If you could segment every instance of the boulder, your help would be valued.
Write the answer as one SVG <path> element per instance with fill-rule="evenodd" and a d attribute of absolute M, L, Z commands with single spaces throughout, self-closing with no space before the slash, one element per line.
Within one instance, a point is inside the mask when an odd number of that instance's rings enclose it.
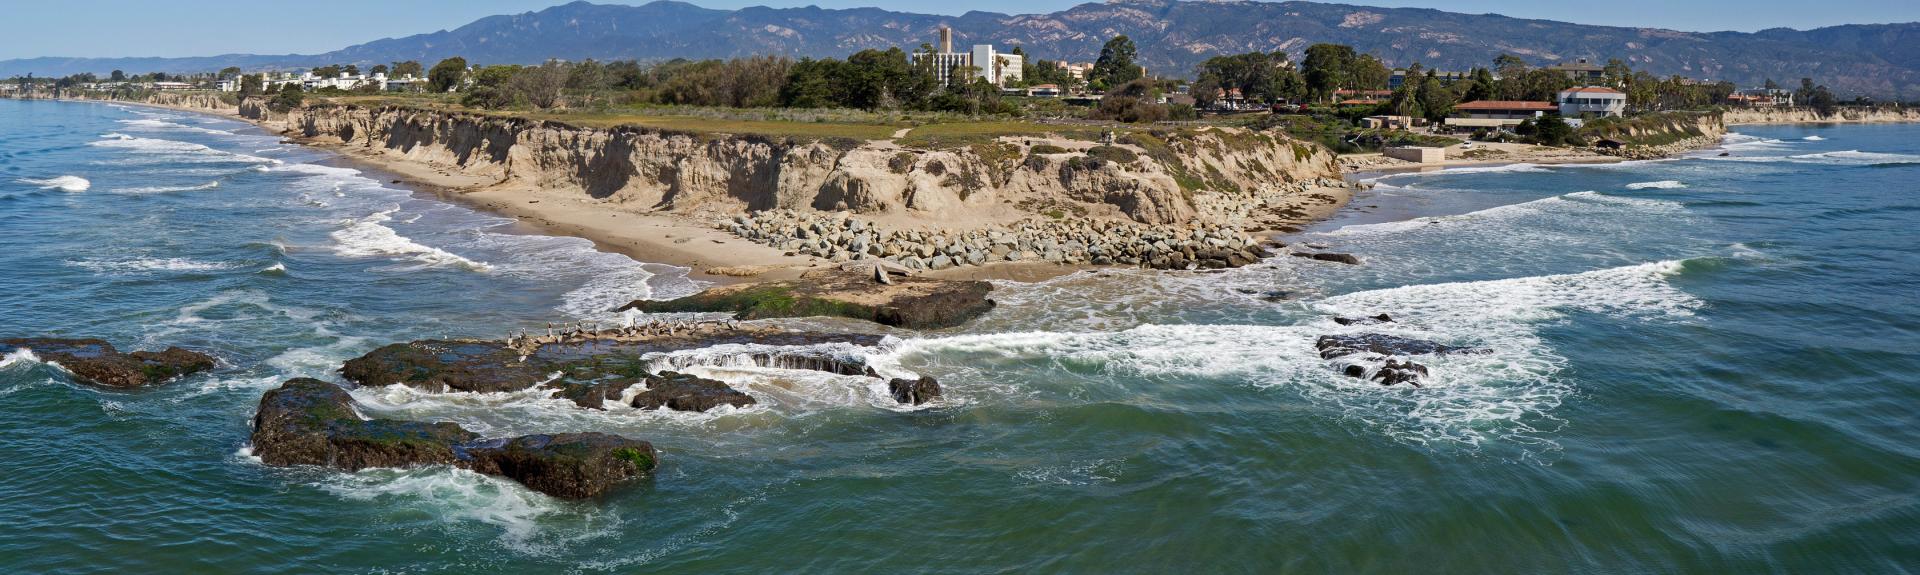
<path fill-rule="evenodd" d="M 11 353 L 25 348 L 43 361 L 55 363 L 85 381 L 109 387 L 132 388 L 156 384 L 213 368 L 216 361 L 209 355 L 171 346 L 160 352 L 142 351 L 123 353 L 102 339 L 15 338 L 0 341 L 0 353 Z"/>
<path fill-rule="evenodd" d="M 1318 338 L 1315 345 L 1323 359 L 1330 359 L 1358 353 L 1371 353 L 1385 356 L 1464 353 L 1487 353 L 1488 349 L 1451 346 L 1429 341 L 1382 334 L 1360 334 L 1356 335 L 1331 335 Z"/>
<path fill-rule="evenodd" d="M 929 376 L 922 376 L 917 379 L 910 379 L 894 378 L 889 381 L 889 392 L 897 402 L 904 404 L 920 405 L 940 397 L 942 392 L 941 388 L 935 379 Z"/>
<path fill-rule="evenodd" d="M 1420 387 L 1419 381 L 1429 374 L 1427 367 L 1423 365 L 1409 361 L 1402 361 L 1390 358 L 1376 371 L 1371 379 L 1379 382 L 1383 386 L 1391 386 L 1401 383 L 1407 383 L 1415 387 Z"/>
<path fill-rule="evenodd" d="M 423 340 L 414 342 L 387 345 L 345 363 L 340 372 L 349 380 L 363 386 L 384 386 L 398 383 L 430 392 L 462 391 L 475 392 L 500 392 L 524 390 L 548 379 L 555 368 L 540 361 L 530 361 L 518 351 L 500 342 Z"/>
<path fill-rule="evenodd" d="M 636 396 L 632 403 L 633 407 L 650 410 L 664 408 L 680 411 L 704 412 L 722 405 L 743 407 L 757 403 L 753 397 L 730 387 L 723 382 L 676 372 L 667 371 L 656 375 L 649 375 L 645 380 L 648 389 Z"/>
<path fill-rule="evenodd" d="M 598 432 L 541 434 L 477 442 L 463 446 L 466 466 L 476 472 L 499 475 L 519 482 L 536 491 L 567 499 L 581 499 L 594 497 L 611 489 L 616 484 L 649 472 L 657 466 L 657 453 L 650 443 Z"/>
<path fill-rule="evenodd" d="M 381 419 L 365 420 L 357 414 L 352 397 L 339 386 L 309 378 L 296 378 L 264 394 L 252 425 L 252 451 L 267 466 L 315 465 L 351 471 L 374 467 L 405 468 L 432 465 L 448 465 L 511 478 L 534 490 L 557 497 L 576 499 L 597 496 L 621 481 L 647 473 L 657 465 L 657 457 L 650 443 L 602 433 L 537 435 L 485 440 L 453 423 L 430 423 Z"/>
<path fill-rule="evenodd" d="M 1361 263 L 1358 258 L 1350 254 L 1327 252 L 1307 253 L 1309 252 L 1292 252 L 1292 256 L 1307 258 L 1320 261 L 1334 262 L 1354 265 L 1358 265 Z"/>
<path fill-rule="evenodd" d="M 1336 317 L 1332 320 L 1339 325 L 1370 325 L 1384 323 L 1389 323 L 1394 320 L 1387 314 L 1384 313 L 1373 316 L 1359 317 L 1354 318 L 1342 317 Z"/>

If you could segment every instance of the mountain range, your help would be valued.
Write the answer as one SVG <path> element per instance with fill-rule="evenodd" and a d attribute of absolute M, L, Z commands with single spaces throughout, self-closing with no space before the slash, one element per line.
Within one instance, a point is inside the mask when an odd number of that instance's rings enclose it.
<path fill-rule="evenodd" d="M 1781 28 L 1753 32 L 1697 32 L 1591 25 L 1409 8 L 1386 8 L 1307 2 L 1124 0 L 1084 4 L 1049 14 L 1012 15 L 975 11 L 956 16 L 908 13 L 875 8 L 834 9 L 749 7 L 737 10 L 711 9 L 676 1 L 662 0 L 636 6 L 575 2 L 528 13 L 485 17 L 455 29 L 374 41 L 320 54 L 237 54 L 183 58 L 33 58 L 0 61 L 0 76 L 152 71 L 195 72 L 238 66 L 248 69 L 294 69 L 327 64 L 372 64 L 414 59 L 429 65 L 448 56 L 462 56 L 477 64 L 536 63 L 546 60 L 711 58 L 771 54 L 799 57 L 839 57 L 861 49 L 896 46 L 911 49 L 933 41 L 939 26 L 953 27 L 956 47 L 980 43 L 1022 47 L 1033 58 L 1090 62 L 1110 37 L 1125 33 L 1138 44 L 1141 62 L 1159 75 L 1191 77 L 1196 64 L 1213 55 L 1282 49 L 1296 58 L 1310 44 L 1324 42 L 1347 44 L 1398 67 L 1413 63 L 1450 70 L 1489 65 L 1500 53 L 1513 53 L 1539 66 L 1585 58 L 1597 64 L 1615 57 L 1655 74 L 1734 81 L 1745 88 L 1772 78 L 1789 87 L 1808 76 L 1844 95 L 1920 98 L 1920 23 L 1833 26 L 1805 31 Z"/>

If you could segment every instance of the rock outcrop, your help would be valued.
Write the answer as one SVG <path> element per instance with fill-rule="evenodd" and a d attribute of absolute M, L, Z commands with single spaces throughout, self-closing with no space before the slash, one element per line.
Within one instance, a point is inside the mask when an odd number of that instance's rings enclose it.
<path fill-rule="evenodd" d="M 894 279 L 891 284 L 880 283 L 869 273 L 851 270 L 828 269 L 809 272 L 794 280 L 723 286 L 673 300 L 636 300 L 615 311 L 636 310 L 649 313 L 726 312 L 741 320 L 791 317 L 828 316 L 866 320 L 886 325 L 916 329 L 930 329 L 957 326 L 994 308 L 994 302 L 987 297 L 992 288 L 991 283 L 974 280 L 940 280 L 910 276 Z"/>
<path fill-rule="evenodd" d="M 620 482 L 645 474 L 657 465 L 657 455 L 649 443 L 601 433 L 542 434 L 500 439 L 483 439 L 453 423 L 434 423 L 360 418 L 351 395 L 336 385 L 309 378 L 296 378 L 263 395 L 254 421 L 251 441 L 253 454 L 271 466 L 314 465 L 352 471 L 376 467 L 403 468 L 436 465 L 449 465 L 510 478 L 540 492 L 563 498 L 577 499 L 598 496 Z"/>
<path fill-rule="evenodd" d="M 0 353 L 12 353 L 20 349 L 27 349 L 43 361 L 56 363 L 82 380 L 105 386 L 127 388 L 140 387 L 163 382 L 213 368 L 216 364 L 212 356 L 171 346 L 160 352 L 147 351 L 121 352 L 108 342 L 98 339 L 16 338 L 0 340 Z"/>
<path fill-rule="evenodd" d="M 670 371 L 666 371 L 645 378 L 646 389 L 634 397 L 631 406 L 642 409 L 662 409 L 702 412 L 724 405 L 743 407 L 755 404 L 756 400 L 750 396 L 732 388 L 723 382 Z"/>
<path fill-rule="evenodd" d="M 632 407 L 702 412 L 724 404 L 743 407 L 758 403 L 753 397 L 721 382 L 678 372 L 693 367 L 744 365 L 818 371 L 840 375 L 881 378 L 859 350 L 880 344 L 882 336 L 867 334 L 804 332 L 712 322 L 662 322 L 642 327 L 590 330 L 568 328 L 549 336 L 516 336 L 506 341 L 460 340 L 424 340 L 385 346 L 346 362 L 341 372 L 350 381 L 363 386 L 405 385 L 430 392 L 509 392 L 540 388 L 587 409 L 605 409 L 608 401 L 622 401 L 632 393 Z"/>
<path fill-rule="evenodd" d="M 894 378 L 889 381 L 889 392 L 896 401 L 903 404 L 920 405 L 939 398 L 942 392 L 941 388 L 934 378 L 925 376 L 915 379 Z"/>
<path fill-rule="evenodd" d="M 1368 334 L 1321 336 L 1315 343 L 1322 359 L 1335 360 L 1340 372 L 1347 376 L 1378 382 L 1381 386 L 1392 386 L 1404 383 L 1417 388 L 1430 373 L 1429 367 L 1396 356 L 1439 354 L 1486 353 L 1488 349 L 1445 345 L 1435 342 L 1382 334 Z M 1386 323 L 1392 321 L 1385 313 L 1377 316 L 1362 318 L 1335 318 L 1342 325 Z"/>

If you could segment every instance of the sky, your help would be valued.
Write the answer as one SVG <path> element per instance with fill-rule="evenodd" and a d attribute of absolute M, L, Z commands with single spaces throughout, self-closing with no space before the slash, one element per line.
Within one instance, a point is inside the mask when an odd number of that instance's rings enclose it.
<path fill-rule="evenodd" d="M 39 57 L 205 56 L 229 53 L 277 54 L 325 52 L 368 41 L 455 28 L 484 16 L 535 11 L 566 0 L 325 0 L 321 2 L 276 0 L 0 0 L 0 10 L 11 24 L 0 42 L 0 59 Z M 1690 31 L 1752 31 L 1773 27 L 1812 28 L 1831 25 L 1920 21 L 1920 0 L 1609 0 L 1602 2 L 1558 2 L 1534 0 L 1346 0 L 1347 4 L 1431 8 L 1462 13 L 1489 13 L 1590 24 L 1665 28 Z M 1007 13 L 1042 13 L 1068 8 L 1086 0 L 974 0 L 967 2 L 925 0 L 691 0 L 695 4 L 712 8 L 821 6 L 831 8 L 875 6 L 900 11 L 957 15 L 969 9 Z M 641 4 L 644 0 L 593 0 L 599 3 Z"/>

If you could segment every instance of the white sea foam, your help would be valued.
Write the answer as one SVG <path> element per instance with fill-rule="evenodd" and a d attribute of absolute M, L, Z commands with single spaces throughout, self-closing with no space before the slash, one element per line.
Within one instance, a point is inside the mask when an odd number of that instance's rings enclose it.
<path fill-rule="evenodd" d="M 456 266 L 478 271 L 488 271 L 492 266 L 486 263 L 474 261 L 442 250 L 417 243 L 382 224 L 389 221 L 394 209 L 375 213 L 361 219 L 348 221 L 342 229 L 334 231 L 330 235 L 336 241 L 335 250 L 339 255 L 347 257 L 407 257 L 429 266 Z"/>
<path fill-rule="evenodd" d="M 24 178 L 17 181 L 21 183 L 37 186 L 41 189 L 57 189 L 68 192 L 82 192 L 88 190 L 91 186 L 91 182 L 79 176 L 71 175 L 63 175 L 46 179 L 36 179 Z"/>
<path fill-rule="evenodd" d="M 24 348 L 18 348 L 0 357 L 0 368 L 5 368 L 18 364 L 23 365 L 33 363 L 40 363 L 41 361 L 30 349 Z"/>
<path fill-rule="evenodd" d="M 132 258 L 113 260 L 86 260 L 68 261 L 67 264 L 97 272 L 122 274 L 154 272 L 197 272 L 226 270 L 238 267 L 242 264 L 227 262 L 210 262 L 194 260 L 187 258 Z"/>
<path fill-rule="evenodd" d="M 117 122 L 128 125 L 130 128 L 154 130 L 181 130 L 220 135 L 234 135 L 232 131 L 214 129 L 151 118 L 142 119 L 122 119 Z"/>
<path fill-rule="evenodd" d="M 606 516 L 596 506 L 576 507 L 529 489 L 511 480 L 444 466 L 408 469 L 369 469 L 352 473 L 330 474 L 321 479 L 321 488 L 346 500 L 376 502 L 383 507 L 395 507 L 435 517 L 447 523 L 478 522 L 503 529 L 499 541 L 506 547 L 530 554 L 545 554 L 554 550 L 553 540 L 581 536 L 577 533 L 555 532 L 541 527 L 556 522 L 579 526 L 589 531 L 618 525 L 617 516 Z"/>
<path fill-rule="evenodd" d="M 1890 165 L 1913 164 L 1920 163 L 1920 155 L 1872 152 L 1854 150 L 1838 151 L 1782 156 L 1741 156 L 1707 157 L 1712 160 L 1757 163 L 1792 163 L 1849 166 Z"/>
<path fill-rule="evenodd" d="M 282 162 L 278 160 L 214 149 L 204 145 L 181 141 L 155 138 L 129 137 L 122 134 L 108 134 L 119 137 L 93 141 L 89 145 L 100 147 L 123 149 L 138 154 L 155 156 L 170 162 L 240 162 L 273 164 Z"/>
<path fill-rule="evenodd" d="M 216 180 L 197 185 L 181 186 L 159 186 L 124 188 L 115 189 L 114 192 L 137 194 L 168 193 L 206 190 L 216 188 L 221 184 Z"/>
<path fill-rule="evenodd" d="M 1663 181 L 1642 182 L 1626 184 L 1626 188 L 1634 190 L 1647 189 L 1678 189 L 1687 187 L 1684 183 L 1676 180 L 1661 180 Z"/>
<path fill-rule="evenodd" d="M 1453 443 L 1471 445 L 1497 439 L 1550 450 L 1545 432 L 1559 423 L 1550 413 L 1572 389 L 1555 376 L 1566 362 L 1535 333 L 1538 325 L 1557 321 L 1571 310 L 1641 320 L 1686 318 L 1700 302 L 1666 282 L 1683 267 L 1681 262 L 1665 261 L 1573 274 L 1413 286 L 1340 295 L 1312 304 L 1321 315 L 1393 314 L 1399 323 L 1370 326 L 1339 326 L 1325 319 L 1302 325 L 1145 325 L 1117 332 L 1016 332 L 905 340 L 891 353 L 869 358 L 876 365 L 925 365 L 965 373 L 1005 372 L 1043 364 L 1076 373 L 1145 378 L 1202 378 L 1247 382 L 1258 387 L 1294 390 L 1390 437 L 1417 444 Z M 1385 388 L 1364 380 L 1342 376 L 1317 355 L 1312 343 L 1319 335 L 1376 332 L 1491 349 L 1491 353 L 1419 357 L 1434 370 L 1422 389 Z M 975 385 L 1021 385 L 988 380 L 947 378 L 942 383 L 963 396 Z"/>
<path fill-rule="evenodd" d="M 1810 141 L 1824 141 L 1828 139 L 1817 135 L 1810 135 L 1803 138 L 1801 140 Z"/>
<path fill-rule="evenodd" d="M 1425 217 L 1402 221 L 1351 225 L 1320 234 L 1327 236 L 1375 236 L 1421 230 L 1433 224 L 1511 222 L 1515 220 L 1537 219 L 1550 214 L 1584 214 L 1597 208 L 1618 207 L 1629 207 L 1637 211 L 1670 213 L 1684 211 L 1684 205 L 1676 202 L 1644 198 L 1630 198 L 1611 196 L 1589 190 L 1485 209 L 1458 215 Z M 1511 227 L 1503 227 L 1497 231 L 1510 232 Z M 1458 233 L 1458 228 L 1449 228 L 1449 233 Z"/>

